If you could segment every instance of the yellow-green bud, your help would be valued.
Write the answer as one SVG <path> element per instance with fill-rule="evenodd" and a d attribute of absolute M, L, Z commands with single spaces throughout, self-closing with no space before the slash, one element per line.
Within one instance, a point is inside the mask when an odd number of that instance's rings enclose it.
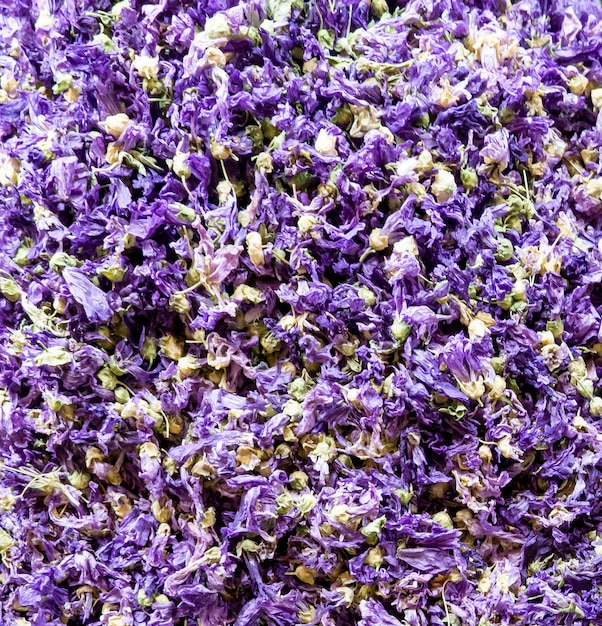
<path fill-rule="evenodd" d="M 185 293 L 176 293 L 172 295 L 170 300 L 170 304 L 175 311 L 181 314 L 187 314 L 190 310 L 190 303 Z"/>
<path fill-rule="evenodd" d="M 283 493 L 276 498 L 276 513 L 279 515 L 283 515 L 287 513 L 291 510 L 294 505 L 294 499 L 288 491 L 284 491 Z"/>
<path fill-rule="evenodd" d="M 478 185 L 478 176 L 476 172 L 473 168 L 468 167 L 461 170 L 460 174 L 462 183 L 466 191 L 469 192 Z"/>
<path fill-rule="evenodd" d="M 127 268 L 125 268 L 116 263 L 115 263 L 107 267 L 98 269 L 98 273 L 104 276 L 113 282 L 117 283 L 122 281 L 127 271 Z"/>
<path fill-rule="evenodd" d="M 375 228 L 371 233 L 369 237 L 369 242 L 370 248 L 376 251 L 381 251 L 388 247 L 389 243 L 388 239 L 388 235 L 382 233 L 381 228 Z"/>
<path fill-rule="evenodd" d="M 513 296 L 509 293 L 502 300 L 498 300 L 497 302 L 498 306 L 504 310 L 509 310 L 513 304 L 514 302 Z"/>
<path fill-rule="evenodd" d="M 592 416 L 598 417 L 598 416 L 602 415 L 602 398 L 598 396 L 594 396 L 590 401 L 589 405 L 589 409 Z"/>
<path fill-rule="evenodd" d="M 137 600 L 139 605 L 143 607 L 149 607 L 151 606 L 153 602 L 152 598 L 148 597 L 145 593 L 143 589 L 140 589 L 137 594 Z"/>
<path fill-rule="evenodd" d="M 389 12 L 388 3 L 384 0 L 371 0 L 370 3 L 371 8 L 371 12 L 377 19 L 382 17 L 384 14 Z"/>
<path fill-rule="evenodd" d="M 299 491 L 303 489 L 307 486 L 309 478 L 304 472 L 300 471 L 295 471 L 290 475 L 289 479 L 289 483 L 290 487 L 294 490 Z"/>
<path fill-rule="evenodd" d="M 181 178 L 187 178 L 191 175 L 191 171 L 186 162 L 190 154 L 177 151 L 175 155 L 172 160 L 172 169 L 176 175 Z"/>
<path fill-rule="evenodd" d="M 299 580 L 308 584 L 314 584 L 315 580 L 314 575 L 310 569 L 303 565 L 299 565 L 295 570 L 295 574 Z"/>
<path fill-rule="evenodd" d="M 69 475 L 68 479 L 70 484 L 77 489 L 83 489 L 87 487 L 90 481 L 90 476 L 87 472 L 75 471 Z"/>
<path fill-rule="evenodd" d="M 393 323 L 391 328 L 391 332 L 394 338 L 401 342 L 405 341 L 409 336 L 411 332 L 411 325 L 397 318 Z"/>
<path fill-rule="evenodd" d="M 364 300 L 366 306 L 373 306 L 376 302 L 376 296 L 374 292 L 368 288 L 363 286 L 358 289 L 358 296 Z"/>
<path fill-rule="evenodd" d="M 297 508 L 304 514 L 308 513 L 313 509 L 317 502 L 317 498 L 313 494 L 309 493 L 307 494 L 303 494 L 300 499 L 298 505 L 297 503 Z"/>
<path fill-rule="evenodd" d="M 145 337 L 142 347 L 141 352 L 142 357 L 146 360 L 152 363 L 157 356 L 158 352 L 156 342 L 149 337 Z"/>
<path fill-rule="evenodd" d="M 119 386 L 114 391 L 115 400 L 120 404 L 124 404 L 130 399 L 130 395 L 128 391 L 125 387 Z"/>
<path fill-rule="evenodd" d="M 507 239 L 502 239 L 498 246 L 498 247 L 494 254 L 495 259 L 499 261 L 507 261 L 511 259 L 514 253 L 514 249 L 512 243 Z"/>
<path fill-rule="evenodd" d="M 381 516 L 360 529 L 361 534 L 366 538 L 368 544 L 373 545 L 377 543 L 381 533 L 382 528 L 386 522 L 386 516 Z"/>
<path fill-rule="evenodd" d="M 365 563 L 371 567 L 378 570 L 381 566 L 384 560 L 384 552 L 379 546 L 375 546 L 369 550 L 365 558 Z"/>
<path fill-rule="evenodd" d="M 433 522 L 434 522 L 443 527 L 448 529 L 452 529 L 454 528 L 452 520 L 448 513 L 445 511 L 441 511 L 436 513 L 432 516 Z"/>
<path fill-rule="evenodd" d="M 21 289 L 15 281 L 10 277 L 4 277 L 0 276 L 0 292 L 5 298 L 11 302 L 17 302 L 20 298 L 22 292 Z"/>
<path fill-rule="evenodd" d="M 546 330 L 550 331 L 555 338 L 557 339 L 561 338 L 564 331 L 564 326 L 563 321 L 559 318 L 555 319 L 557 320 L 547 322 L 546 326 Z"/>

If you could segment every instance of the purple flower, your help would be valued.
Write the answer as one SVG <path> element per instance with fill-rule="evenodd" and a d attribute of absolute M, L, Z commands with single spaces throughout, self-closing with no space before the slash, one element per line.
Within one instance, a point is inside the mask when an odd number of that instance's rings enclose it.
<path fill-rule="evenodd" d="M 90 321 L 95 322 L 107 321 L 112 316 L 112 310 L 107 296 L 100 288 L 93 284 L 89 278 L 81 271 L 72 267 L 65 267 L 63 271 L 63 278 L 64 278 L 70 293 L 76 302 L 82 306 L 86 315 Z"/>

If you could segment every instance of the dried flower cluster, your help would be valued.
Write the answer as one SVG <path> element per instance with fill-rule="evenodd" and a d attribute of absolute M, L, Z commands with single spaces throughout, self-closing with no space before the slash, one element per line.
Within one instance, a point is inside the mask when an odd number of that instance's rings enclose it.
<path fill-rule="evenodd" d="M 602 5 L 592 0 L 407 0 L 120 0 L 2 0 L 0 7 L 0 621 L 3 626 L 385 626 L 594 625 L 602 614 L 602 61 Z"/>

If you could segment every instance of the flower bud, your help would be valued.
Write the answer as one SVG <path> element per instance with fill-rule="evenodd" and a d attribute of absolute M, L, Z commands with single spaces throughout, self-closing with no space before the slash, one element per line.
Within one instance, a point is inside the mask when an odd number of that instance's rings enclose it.
<path fill-rule="evenodd" d="M 262 237 L 258 232 L 254 231 L 248 233 L 246 237 L 246 242 L 249 258 L 253 264 L 257 267 L 264 265 L 265 261 L 262 244 Z"/>
<path fill-rule="evenodd" d="M 124 113 L 118 113 L 120 114 L 110 115 L 103 121 L 98 124 L 110 135 L 115 139 L 118 139 L 130 122 L 129 117 Z"/>
<path fill-rule="evenodd" d="M 454 176 L 450 171 L 443 169 L 438 170 L 438 171 L 434 181 L 431 187 L 431 192 L 438 202 L 447 202 L 453 195 L 457 188 Z"/>
<path fill-rule="evenodd" d="M 322 154 L 326 155 L 337 156 L 338 154 L 336 149 L 336 145 L 337 137 L 328 133 L 326 129 L 322 128 L 319 132 L 315 142 L 315 147 L 316 151 Z"/>
<path fill-rule="evenodd" d="M 591 415 L 597 417 L 602 415 L 602 398 L 598 396 L 594 396 L 590 401 L 589 406 L 589 410 Z"/>
<path fill-rule="evenodd" d="M 143 79 L 150 80 L 158 77 L 159 61 L 158 57 L 151 57 L 143 55 L 141 56 L 135 56 L 132 66 Z"/>
<path fill-rule="evenodd" d="M 593 106 L 598 110 L 602 108 L 602 88 L 597 88 L 592 90 L 590 94 Z"/>
<path fill-rule="evenodd" d="M 385 234 L 381 234 L 381 228 L 375 228 L 371 233 L 369 237 L 369 242 L 370 248 L 376 251 L 381 251 L 388 247 L 389 243 L 388 240 L 388 236 Z"/>

